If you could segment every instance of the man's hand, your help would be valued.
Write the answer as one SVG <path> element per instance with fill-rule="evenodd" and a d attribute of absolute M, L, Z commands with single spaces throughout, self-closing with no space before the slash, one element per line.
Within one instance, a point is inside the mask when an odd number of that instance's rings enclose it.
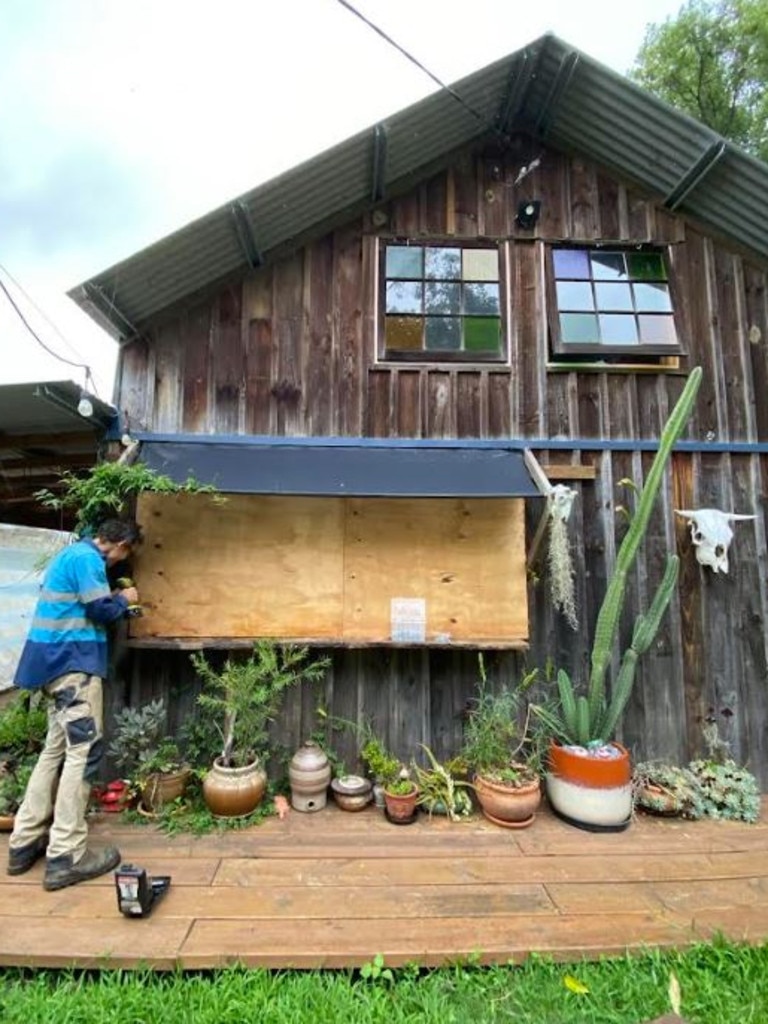
<path fill-rule="evenodd" d="M 139 604 L 139 595 L 137 589 L 131 586 L 119 590 L 119 594 L 126 598 L 129 605 L 135 605 Z"/>

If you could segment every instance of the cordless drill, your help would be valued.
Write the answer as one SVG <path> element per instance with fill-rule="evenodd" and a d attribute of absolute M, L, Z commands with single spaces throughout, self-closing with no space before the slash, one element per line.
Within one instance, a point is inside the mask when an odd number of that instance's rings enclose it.
<path fill-rule="evenodd" d="M 129 604 L 126 609 L 126 616 L 132 618 L 141 617 L 143 614 L 143 610 L 141 604 Z M 136 586 L 133 579 L 129 577 L 119 577 L 116 582 L 117 588 L 121 590 Z"/>

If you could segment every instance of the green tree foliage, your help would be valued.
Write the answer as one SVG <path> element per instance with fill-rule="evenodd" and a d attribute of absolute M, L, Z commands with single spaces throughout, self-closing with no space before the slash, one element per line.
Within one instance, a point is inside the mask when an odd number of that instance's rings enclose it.
<path fill-rule="evenodd" d="M 707 125 L 720 134 L 759 158 L 768 161 L 768 0 L 688 0 L 677 16 L 649 26 L 630 76 L 655 95 Z"/>

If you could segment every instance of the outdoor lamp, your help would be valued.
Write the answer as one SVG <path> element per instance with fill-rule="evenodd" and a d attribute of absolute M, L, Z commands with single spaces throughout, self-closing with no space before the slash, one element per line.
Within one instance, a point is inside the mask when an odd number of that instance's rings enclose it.
<path fill-rule="evenodd" d="M 537 200 L 524 200 L 518 204 L 516 216 L 516 224 L 523 229 L 532 229 L 537 224 L 540 215 L 541 201 Z"/>

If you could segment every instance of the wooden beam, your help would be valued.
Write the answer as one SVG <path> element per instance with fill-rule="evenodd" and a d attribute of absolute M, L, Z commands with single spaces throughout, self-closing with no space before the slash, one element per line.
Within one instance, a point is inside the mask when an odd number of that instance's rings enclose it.
<path fill-rule="evenodd" d="M 448 643 L 428 643 L 421 644 L 411 643 L 350 641 L 325 638 L 281 638 L 268 637 L 271 642 L 314 647 L 337 647 L 361 649 L 371 647 L 398 648 L 408 649 L 416 647 L 425 647 L 435 649 L 452 649 L 456 648 L 506 650 L 529 650 L 529 644 L 525 638 L 508 638 L 477 641 L 456 641 L 452 640 Z M 252 647 L 258 638 L 187 637 L 175 638 L 147 638 L 126 639 L 123 643 L 128 648 L 178 650 L 219 649 L 239 649 Z"/>
<path fill-rule="evenodd" d="M 598 472 L 594 466 L 561 464 L 541 464 L 541 467 L 549 480 L 595 480 Z"/>
<path fill-rule="evenodd" d="M 82 453 L 52 453 L 48 455 L 32 455 L 20 458 L 5 459 L 0 455 L 0 467 L 3 472 L 8 472 L 45 467 L 54 469 L 60 466 L 72 467 L 77 466 L 90 467 L 95 461 L 96 457 L 94 452 L 84 452 Z"/>
<path fill-rule="evenodd" d="M 96 430 L 88 432 L 63 433 L 13 434 L 0 432 L 0 448 L 18 451 L 41 448 L 53 447 L 57 449 L 68 449 L 74 447 L 91 447 L 95 448 L 97 439 Z"/>

